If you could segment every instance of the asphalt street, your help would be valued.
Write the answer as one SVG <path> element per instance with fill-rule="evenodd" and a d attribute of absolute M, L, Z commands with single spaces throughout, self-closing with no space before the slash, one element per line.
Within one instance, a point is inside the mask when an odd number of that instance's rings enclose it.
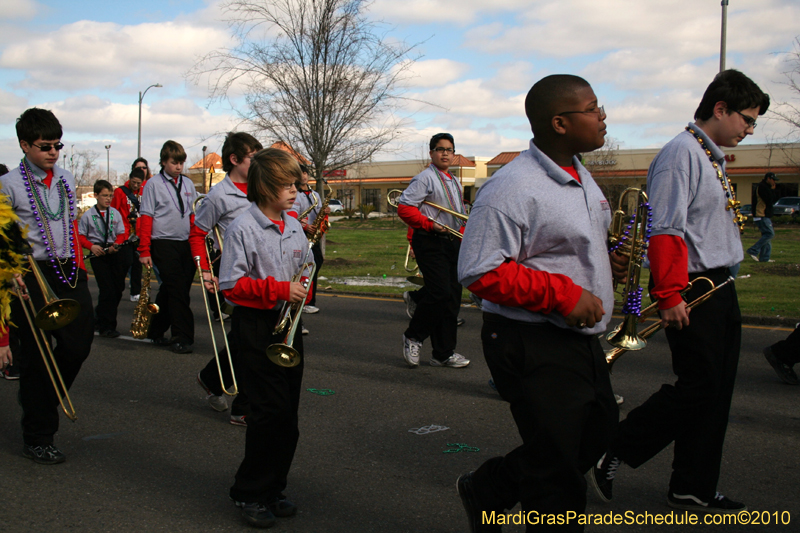
<path fill-rule="evenodd" d="M 427 343 L 421 367 L 409 370 L 402 359 L 402 334 L 407 324 L 404 304 L 398 300 L 321 295 L 318 302 L 321 313 L 307 317 L 305 389 L 330 389 L 334 394 L 320 395 L 304 390 L 300 407 L 300 439 L 286 493 L 300 508 L 296 517 L 280 520 L 272 532 L 465 532 L 468 526 L 454 484 L 459 475 L 521 443 L 507 405 L 488 386 L 489 373 L 480 351 L 481 312 L 463 308 L 458 350 L 473 361 L 467 369 L 430 368 Z M 167 531 L 172 532 L 249 531 L 227 494 L 243 454 L 245 429 L 228 424 L 229 412 L 217 413 L 209 407 L 194 377 L 213 355 L 198 286 L 192 290 L 197 336 L 193 354 L 178 355 L 137 340 L 98 338 L 70 393 L 80 418 L 74 424 L 63 416 L 56 443 L 69 457 L 63 465 L 41 466 L 21 457 L 20 409 L 16 401 L 17 382 L 0 382 L 0 531 L 48 532 Z M 768 511 L 772 525 L 724 526 L 726 531 L 798 531 L 800 523 L 797 474 L 800 470 L 800 388 L 782 384 L 764 359 L 761 349 L 789 334 L 786 328 L 746 327 L 719 488 L 724 494 L 748 504 L 750 511 Z M 671 461 L 671 447 L 637 470 L 623 466 L 614 485 L 614 502 L 604 505 L 590 492 L 588 513 L 668 513 L 665 501 Z M 653 338 L 646 350 L 625 355 L 615 366 L 612 380 L 616 392 L 625 398 L 622 417 L 672 377 L 664 335 Z M 586 531 L 713 531 L 722 526 L 611 526 L 589 526 Z M 126 297 L 120 306 L 119 331 L 127 330 L 134 305 Z M 773 525 L 782 512 L 790 513 L 790 525 Z M 434 425 L 449 428 L 432 432 L 421 429 Z M 503 531 L 525 531 L 518 526 L 506 526 Z"/>

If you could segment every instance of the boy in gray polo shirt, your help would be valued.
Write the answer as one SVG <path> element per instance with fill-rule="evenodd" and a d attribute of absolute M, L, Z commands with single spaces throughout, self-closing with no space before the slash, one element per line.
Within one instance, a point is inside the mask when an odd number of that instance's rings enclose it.
<path fill-rule="evenodd" d="M 656 300 L 672 354 L 673 370 L 677 377 L 675 384 L 665 384 L 642 405 L 630 412 L 619 428 L 618 435 L 605 456 L 593 470 L 591 479 L 599 496 L 606 502 L 612 498 L 612 483 L 622 461 L 637 469 L 674 441 L 674 456 L 666 503 L 675 509 L 713 513 L 736 513 L 746 509 L 745 504 L 727 498 L 717 491 L 722 453 L 737 369 L 741 342 L 741 317 L 734 283 L 728 283 L 690 313 L 680 292 L 691 281 L 703 276 L 718 285 L 726 281 L 743 257 L 740 229 L 744 223 L 732 185 L 725 171 L 725 155 L 720 147 L 734 147 L 754 131 L 757 117 L 767 112 L 770 98 L 748 77 L 732 69 L 718 74 L 705 92 L 694 116 L 695 120 L 661 150 L 652 163 L 648 173 L 647 188 L 653 212 L 652 233 L 648 253 L 651 271 L 650 294 Z M 712 288 L 701 279 L 685 297 L 690 302 Z"/>

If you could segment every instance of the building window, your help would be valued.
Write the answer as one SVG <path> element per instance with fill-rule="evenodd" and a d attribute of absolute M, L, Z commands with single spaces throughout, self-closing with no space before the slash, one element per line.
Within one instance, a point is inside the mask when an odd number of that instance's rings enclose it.
<path fill-rule="evenodd" d="M 353 203 L 354 197 L 354 189 L 335 189 L 336 193 L 336 199 L 340 200 L 342 204 L 344 209 L 354 209 Z"/>
<path fill-rule="evenodd" d="M 362 189 L 361 204 L 366 205 L 372 205 L 376 211 L 381 211 L 381 189 Z"/>

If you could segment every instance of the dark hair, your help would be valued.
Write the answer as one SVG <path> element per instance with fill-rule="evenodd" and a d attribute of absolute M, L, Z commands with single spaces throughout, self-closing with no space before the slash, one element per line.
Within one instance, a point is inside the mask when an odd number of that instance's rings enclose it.
<path fill-rule="evenodd" d="M 19 141 L 25 141 L 30 144 L 40 139 L 45 140 L 52 140 L 61 139 L 63 133 L 61 125 L 55 115 L 49 110 L 37 108 L 30 108 L 22 113 L 22 115 L 17 119 L 16 126 L 17 136 Z"/>
<path fill-rule="evenodd" d="M 254 151 L 262 150 L 263 146 L 256 138 L 249 134 L 244 132 L 228 132 L 222 148 L 222 168 L 227 174 L 234 168 L 234 164 L 230 160 L 230 155 L 235 155 L 237 160 L 241 163 L 248 154 Z"/>
<path fill-rule="evenodd" d="M 716 102 L 723 102 L 727 105 L 729 114 L 738 111 L 755 107 L 759 108 L 758 115 L 763 115 L 770 106 L 770 97 L 760 89 L 758 85 L 745 75 L 737 70 L 730 69 L 717 74 L 712 82 L 707 88 L 694 115 L 694 119 L 705 121 L 710 119 L 713 115 Z"/>
<path fill-rule="evenodd" d="M 181 163 L 186 161 L 187 156 L 185 151 L 181 144 L 169 139 L 163 144 L 160 154 L 160 162 L 162 169 L 165 163 L 170 159 Z"/>
<path fill-rule="evenodd" d="M 104 189 L 108 189 L 113 192 L 114 188 L 108 181 L 100 179 L 95 182 L 93 187 L 93 191 L 95 195 L 100 194 Z"/>
<path fill-rule="evenodd" d="M 7 174 L 9 171 L 8 167 L 4 164 L 0 164 L 0 176 Z"/>
<path fill-rule="evenodd" d="M 534 84 L 527 94 L 525 101 L 525 112 L 533 131 L 535 135 L 545 133 L 544 127 L 548 127 L 553 116 L 566 110 L 557 108 L 573 96 L 576 91 L 591 86 L 586 80 L 578 76 L 566 74 L 557 74 L 545 77 Z"/>
<path fill-rule="evenodd" d="M 309 174 L 309 167 L 306 165 L 302 163 L 299 164 L 302 173 L 307 174 Z"/>
<path fill-rule="evenodd" d="M 261 206 L 277 199 L 280 193 L 281 188 L 300 181 L 301 175 L 300 167 L 296 159 L 286 152 L 276 148 L 269 148 L 261 150 L 252 157 L 247 178 L 247 199 Z"/>
<path fill-rule="evenodd" d="M 143 181 L 146 179 L 146 174 L 144 170 L 145 169 L 137 168 L 133 168 L 130 173 L 129 176 L 129 180 L 134 179 L 139 179 Z"/>
<path fill-rule="evenodd" d="M 149 165 L 148 161 L 144 158 L 142 157 L 138 157 L 138 158 L 134 160 L 131 167 L 131 171 L 133 171 L 138 163 L 144 163 L 147 168 L 149 169 Z"/>
<path fill-rule="evenodd" d="M 430 138 L 429 145 L 429 149 L 432 150 L 434 149 L 440 140 L 444 139 L 450 141 L 454 148 L 455 147 L 454 140 L 453 136 L 448 133 L 437 133 Z"/>

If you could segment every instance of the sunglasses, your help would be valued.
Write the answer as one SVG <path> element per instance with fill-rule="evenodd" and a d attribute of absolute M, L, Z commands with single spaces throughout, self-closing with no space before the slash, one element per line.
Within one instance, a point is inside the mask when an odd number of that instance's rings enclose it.
<path fill-rule="evenodd" d="M 58 142 L 54 144 L 47 144 L 37 145 L 31 142 L 31 145 L 37 147 L 40 151 L 45 152 L 50 152 L 54 147 L 56 151 L 60 151 L 65 146 L 62 142 Z"/>

